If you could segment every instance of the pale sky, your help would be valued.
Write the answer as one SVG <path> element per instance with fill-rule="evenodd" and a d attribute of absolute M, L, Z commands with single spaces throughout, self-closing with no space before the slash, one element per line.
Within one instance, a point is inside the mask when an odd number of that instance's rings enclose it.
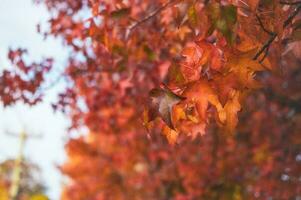
<path fill-rule="evenodd" d="M 37 134 L 43 134 L 43 138 L 30 140 L 27 143 L 25 149 L 25 156 L 41 167 L 43 174 L 43 178 L 48 188 L 47 194 L 54 200 L 59 200 L 62 178 L 55 166 L 64 162 L 65 156 L 63 147 L 64 145 L 64 138 L 66 138 L 66 129 L 68 126 L 68 119 L 60 113 L 54 113 L 50 105 L 51 102 L 55 102 L 56 95 L 63 87 L 65 83 L 58 83 L 55 87 L 48 91 L 44 102 L 37 105 L 31 108 L 21 104 L 4 109 L 0 102 L 0 161 L 10 158 L 14 158 L 17 154 L 18 150 L 18 142 L 17 138 L 9 137 L 5 135 L 6 131 L 17 133 L 21 131 L 24 125 L 28 133 Z M 48 18 L 47 10 L 43 7 L 34 5 L 31 0 L 1 0 L 0 7 L 0 22 L 1 26 L 0 37 L 0 72 L 9 66 L 7 59 L 7 51 L 9 47 L 22 47 L 28 49 L 30 57 L 34 60 L 38 60 L 43 57 L 54 57 L 56 61 L 56 67 L 61 68 L 64 64 L 68 51 L 61 46 L 61 42 L 57 39 L 48 39 L 44 41 L 41 35 L 36 32 L 36 24 L 41 23 L 46 23 Z"/>

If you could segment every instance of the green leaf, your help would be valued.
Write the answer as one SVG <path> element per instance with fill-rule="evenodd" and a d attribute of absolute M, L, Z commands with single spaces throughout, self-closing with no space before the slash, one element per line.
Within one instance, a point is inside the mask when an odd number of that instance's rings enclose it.
<path fill-rule="evenodd" d="M 225 19 L 219 19 L 221 20 L 217 20 L 216 23 L 216 28 L 224 34 L 228 32 L 228 30 L 229 30 Z"/>
<path fill-rule="evenodd" d="M 157 112 L 155 114 L 161 118 L 171 129 L 174 129 L 174 127 L 172 123 L 171 116 L 172 107 L 176 104 L 185 99 L 184 97 L 179 96 L 175 94 L 166 87 L 167 88 L 161 89 L 163 88 L 156 88 L 151 90 L 149 94 L 149 95 L 152 99 L 152 104 L 153 112 Z"/>
<path fill-rule="evenodd" d="M 235 6 L 231 5 L 229 5 L 221 7 L 221 18 L 219 23 L 216 23 L 220 26 L 218 28 L 223 34 L 226 38 L 229 43 L 232 44 L 234 41 L 236 36 L 235 31 L 235 27 L 237 20 L 237 9 Z"/>
<path fill-rule="evenodd" d="M 236 23 L 237 19 L 237 8 L 235 6 L 231 5 L 229 5 L 221 7 L 222 14 L 222 18 L 224 18 L 229 26 L 233 26 Z"/>
<path fill-rule="evenodd" d="M 236 34 L 235 35 L 235 30 L 237 19 L 237 8 L 233 5 L 220 6 L 220 4 L 216 3 L 210 3 L 208 9 L 208 13 L 212 22 L 212 27 L 210 30 L 211 33 L 215 29 L 219 30 L 226 38 L 227 40 L 230 44 L 234 42 Z"/>
<path fill-rule="evenodd" d="M 121 9 L 110 12 L 112 13 L 110 14 L 112 18 L 116 18 L 117 19 L 125 16 L 130 14 L 131 10 L 131 8 L 121 8 Z"/>

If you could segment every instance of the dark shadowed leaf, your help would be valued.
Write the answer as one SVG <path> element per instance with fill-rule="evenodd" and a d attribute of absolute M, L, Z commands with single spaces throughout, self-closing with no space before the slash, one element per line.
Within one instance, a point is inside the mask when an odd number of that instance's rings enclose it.
<path fill-rule="evenodd" d="M 180 85 L 184 84 L 185 80 L 185 79 L 182 73 L 179 65 L 175 63 L 172 63 L 172 64 L 169 69 L 168 72 L 168 77 L 167 75 L 168 81 L 168 82 L 173 84 Z"/>
<path fill-rule="evenodd" d="M 229 25 L 234 25 L 236 23 L 237 19 L 237 11 L 236 7 L 232 5 L 230 5 L 222 7 L 222 17 L 226 20 Z"/>
<path fill-rule="evenodd" d="M 171 128 L 174 129 L 174 127 L 171 120 L 171 113 L 173 105 L 174 105 L 183 100 L 186 98 L 177 95 L 171 91 L 167 88 L 167 87 L 163 89 L 161 88 L 155 88 L 150 91 L 149 95 L 152 99 L 152 106 L 155 110 L 152 111 L 157 113 L 156 114 Z"/>
<path fill-rule="evenodd" d="M 220 27 L 220 30 L 229 42 L 232 44 L 235 38 L 235 33 L 234 28 L 237 21 L 237 9 L 235 6 L 231 5 L 229 5 L 221 7 L 221 19 L 218 21 L 222 21 L 224 22 L 222 27 Z"/>

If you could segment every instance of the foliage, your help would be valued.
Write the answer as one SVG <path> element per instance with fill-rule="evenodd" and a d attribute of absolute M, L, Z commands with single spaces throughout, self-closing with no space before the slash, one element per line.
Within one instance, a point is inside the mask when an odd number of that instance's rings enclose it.
<path fill-rule="evenodd" d="M 62 195 L 62 199 L 78 200 L 83 199 L 130 199 L 168 199 L 183 200 L 206 199 L 300 199 L 300 162 L 301 143 L 299 130 L 301 129 L 300 102 L 301 73 L 300 64 L 300 2 L 291 1 L 251 0 L 207 0 L 203 1 L 185 0 L 76 0 L 38 0 L 45 5 L 53 15 L 49 21 L 50 29 L 43 34 L 63 38 L 64 44 L 72 50 L 63 76 L 67 77 L 69 85 L 54 105 L 55 109 L 64 111 L 72 120 L 72 129 L 88 128 L 88 135 L 71 140 L 67 143 L 66 148 L 69 158 L 61 171 L 71 178 Z M 11 95 L 16 91 L 7 89 Z"/>
<path fill-rule="evenodd" d="M 19 191 L 17 196 L 18 200 L 47 200 L 48 198 L 43 194 L 45 191 L 45 187 L 41 180 L 41 177 L 40 170 L 37 166 L 32 163 L 28 161 L 23 161 L 21 165 L 22 170 L 20 180 Z M 6 160 L 0 164 L 0 200 L 8 200 L 9 198 L 9 190 L 12 182 L 12 175 L 15 163 L 14 160 Z"/>

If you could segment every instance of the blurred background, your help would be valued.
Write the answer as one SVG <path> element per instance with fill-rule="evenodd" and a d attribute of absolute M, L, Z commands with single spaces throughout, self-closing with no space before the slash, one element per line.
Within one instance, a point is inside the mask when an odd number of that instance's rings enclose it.
<path fill-rule="evenodd" d="M 54 113 L 51 107 L 51 102 L 55 101 L 55 96 L 63 86 L 63 83 L 59 83 L 50 88 L 44 101 L 33 107 L 30 107 L 21 103 L 15 105 L 4 109 L 1 104 L 0 109 L 0 163 L 11 168 L 11 162 L 19 155 L 20 137 L 17 136 L 23 131 L 31 135 L 38 135 L 41 137 L 35 138 L 29 137 L 26 141 L 25 147 L 23 153 L 26 160 L 40 169 L 39 175 L 42 183 L 46 186 L 46 194 L 51 199 L 59 199 L 60 189 L 62 182 L 57 165 L 61 164 L 64 160 L 65 156 L 63 148 L 64 144 L 64 133 L 68 125 L 68 121 L 60 112 Z M 33 4 L 32 0 L 1 0 L 0 9 L 0 22 L 1 26 L 0 39 L 0 71 L 10 66 L 7 57 L 9 48 L 23 47 L 28 49 L 31 59 L 36 60 L 45 57 L 54 57 L 57 65 L 63 65 L 67 52 L 61 45 L 60 41 L 56 39 L 48 38 L 44 40 L 42 35 L 37 33 L 37 24 L 46 24 L 48 17 L 48 13 L 42 5 Z M 51 78 L 55 79 L 58 74 L 53 74 Z M 5 174 L 2 169 L 0 176 Z"/>
<path fill-rule="evenodd" d="M 203 12 L 197 12 L 196 5 L 204 1 L 188 1 L 175 9 L 166 10 L 144 24 L 127 40 L 128 30 L 119 26 L 132 27 L 132 23 L 149 12 L 168 0 L 132 0 L 136 4 L 122 6 L 114 1 L 102 1 L 109 8 L 100 14 L 103 5 L 96 1 L 78 0 L 46 0 L 38 6 L 31 0 L 0 0 L 0 73 L 12 66 L 7 56 L 10 49 L 24 48 L 28 50 L 28 57 L 25 52 L 24 62 L 38 62 L 49 57 L 55 60 L 53 68 L 46 76 L 45 84 L 38 88 L 44 91 L 43 102 L 32 107 L 19 103 L 5 108 L 0 104 L 0 200 L 55 200 L 59 199 L 70 200 L 95 199 L 100 200 L 114 199 L 179 200 L 203 199 L 226 200 L 270 200 L 287 199 L 301 200 L 301 144 L 300 133 L 301 127 L 300 59 L 301 55 L 300 28 L 298 41 L 289 43 L 281 56 L 277 45 L 270 49 L 273 65 L 280 71 L 271 76 L 269 72 L 262 72 L 253 77 L 258 65 L 251 61 L 250 72 L 242 66 L 252 60 L 241 54 L 229 56 L 240 64 L 230 65 L 229 74 L 218 76 L 216 87 L 226 91 L 227 95 L 208 92 L 204 97 L 204 102 L 211 102 L 211 97 L 225 96 L 223 109 L 227 115 L 226 134 L 215 123 L 208 127 L 208 134 L 202 134 L 208 122 L 195 111 L 198 105 L 194 102 L 195 92 L 212 90 L 210 74 L 216 75 L 214 70 L 204 73 L 205 83 L 197 76 L 191 79 L 197 83 L 184 88 L 181 94 L 189 93 L 189 101 L 176 97 L 171 98 L 170 91 L 160 89 L 160 101 L 182 102 L 179 107 L 185 119 L 179 126 L 188 135 L 199 135 L 193 140 L 187 137 L 178 137 L 178 133 L 167 126 L 161 131 L 162 121 L 157 123 L 149 135 L 141 122 L 143 107 L 137 105 L 149 98 L 148 92 L 164 80 L 167 75 L 176 73 L 169 78 L 185 79 L 179 67 L 167 69 L 173 65 L 169 60 L 186 48 L 181 46 L 192 42 L 194 28 L 189 28 L 196 20 L 186 20 L 183 25 L 186 29 L 174 31 L 178 23 L 173 14 L 182 13 L 180 21 L 184 20 L 192 7 L 193 17 L 203 17 Z M 225 15 L 230 19 L 237 17 L 237 8 L 228 5 L 216 6 L 216 2 L 212 1 L 219 14 L 227 9 L 232 12 L 214 18 L 207 28 L 213 25 L 222 33 L 217 24 L 224 21 Z M 246 98 L 244 109 L 240 114 L 241 103 L 239 99 L 246 89 L 259 87 L 255 78 L 263 82 L 265 87 Z M 251 32 L 248 40 L 253 41 L 262 32 L 264 37 L 259 37 L 258 42 L 262 43 L 266 37 L 266 30 L 242 30 L 242 34 Z M 54 112 L 51 105 L 59 100 L 63 100 L 54 106 L 72 107 L 67 119 L 61 112 Z M 215 40 L 205 41 L 203 49 L 213 46 L 218 53 L 219 67 L 223 61 L 217 44 L 210 44 L 219 37 L 212 35 Z M 276 1 L 260 1 L 266 2 L 262 12 L 270 12 Z M 16 79 L 0 81 L 0 86 L 15 85 Z M 241 21 L 242 25 L 258 20 L 248 16 Z M 36 74 L 28 73 L 30 83 L 38 82 Z M 51 30 L 46 40 L 38 30 Z M 145 116 L 144 124 L 148 127 L 150 114 L 159 113 L 153 111 Z M 266 18 L 266 23 L 270 24 L 278 13 Z M 170 108 L 168 104 L 169 125 L 173 125 Z M 189 51 L 196 52 L 200 45 L 195 43 Z M 230 20 L 225 37 L 234 26 Z M 61 40 L 52 38 L 56 34 L 66 43 L 64 48 Z M 102 26 L 102 15 L 109 16 Z M 76 131 L 66 131 L 70 126 L 74 126 Z M 204 109 L 215 111 L 205 104 Z M 238 111 L 240 122 L 236 128 Z M 13 197 L 18 192 L 17 198 L 9 198 L 8 194 Z M 5 94 L 8 87 L 1 87 Z M 244 80 L 247 84 L 239 89 Z M 44 7 L 46 2 L 51 12 Z M 190 53 L 192 58 L 199 53 Z M 167 140 L 171 141 L 175 146 L 169 145 Z M 250 6 L 255 0 L 248 0 Z M 301 27 L 299 17 L 297 27 Z M 61 76 L 66 69 L 65 77 Z M 189 70 L 186 75 L 190 79 Z"/>

